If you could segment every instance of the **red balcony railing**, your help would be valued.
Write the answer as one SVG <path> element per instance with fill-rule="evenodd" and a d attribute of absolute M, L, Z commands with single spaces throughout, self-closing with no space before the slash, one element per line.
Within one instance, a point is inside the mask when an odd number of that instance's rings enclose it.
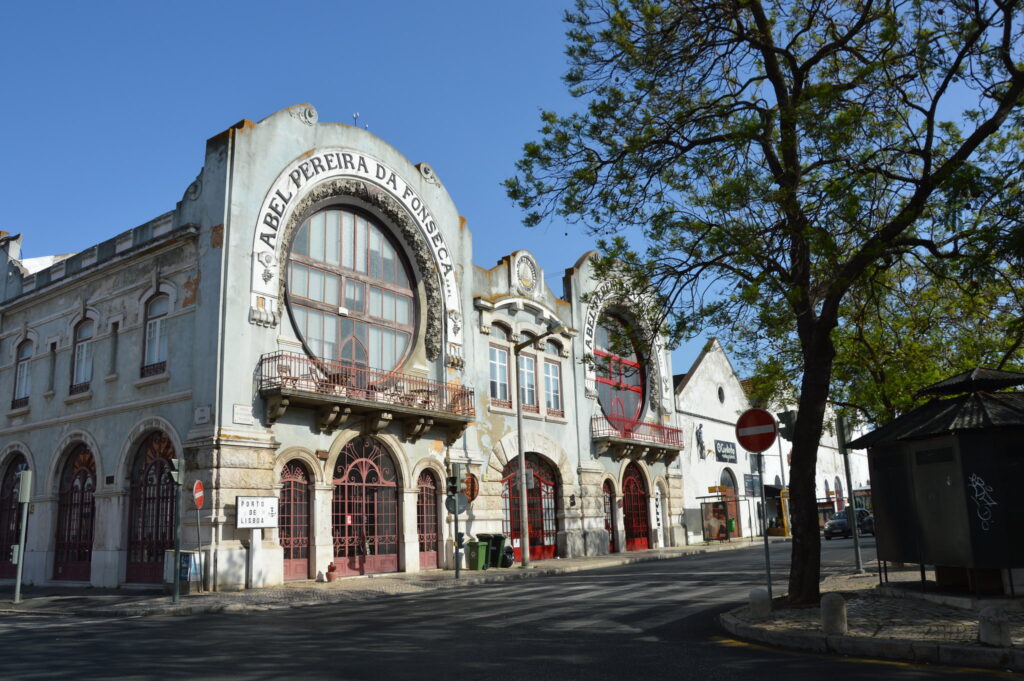
<path fill-rule="evenodd" d="M 630 440 L 648 442 L 680 449 L 684 448 L 683 430 L 647 421 L 636 421 L 626 418 L 616 417 L 594 416 L 592 422 L 592 434 L 593 438 L 606 437 L 615 437 Z"/>
<path fill-rule="evenodd" d="M 261 356 L 258 371 L 258 386 L 260 391 L 281 389 L 302 391 L 341 398 L 350 398 L 382 402 L 471 417 L 475 414 L 473 390 L 459 385 L 447 384 L 399 373 L 348 365 L 338 361 L 315 359 L 303 354 L 287 352 L 277 352 Z"/>

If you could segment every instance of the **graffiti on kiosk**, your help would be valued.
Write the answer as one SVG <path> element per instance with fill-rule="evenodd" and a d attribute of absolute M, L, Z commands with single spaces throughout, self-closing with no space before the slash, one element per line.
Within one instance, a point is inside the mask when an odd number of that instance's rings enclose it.
<path fill-rule="evenodd" d="M 986 484 L 982 478 L 976 474 L 971 474 L 968 480 L 968 486 L 971 492 L 973 500 L 977 506 L 977 514 L 983 530 L 988 531 L 993 523 L 991 507 L 998 505 L 992 496 L 992 486 Z"/>

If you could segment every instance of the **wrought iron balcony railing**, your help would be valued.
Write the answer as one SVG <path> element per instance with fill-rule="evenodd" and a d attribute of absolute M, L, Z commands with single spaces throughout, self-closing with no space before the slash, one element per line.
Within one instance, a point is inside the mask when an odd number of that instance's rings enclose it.
<path fill-rule="evenodd" d="M 349 365 L 337 361 L 312 358 L 304 354 L 280 351 L 261 356 L 258 370 L 258 387 L 261 393 L 273 392 L 278 393 L 302 394 L 316 401 L 346 402 L 354 400 L 395 406 L 400 410 L 426 411 L 471 418 L 475 415 L 473 390 L 464 386 L 442 383 L 424 378 L 399 373 Z"/>
<path fill-rule="evenodd" d="M 668 449 L 680 450 L 684 447 L 683 430 L 648 421 L 637 421 L 626 418 L 599 416 L 592 417 L 592 435 L 594 439 L 607 438 L 615 438 L 640 442 L 658 446 Z"/>

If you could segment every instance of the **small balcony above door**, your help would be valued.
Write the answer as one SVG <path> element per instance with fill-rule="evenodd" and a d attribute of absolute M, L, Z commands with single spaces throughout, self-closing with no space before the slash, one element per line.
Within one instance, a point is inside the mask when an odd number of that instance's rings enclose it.
<path fill-rule="evenodd" d="M 455 443 L 475 417 L 474 390 L 457 384 L 445 384 L 416 376 L 349 365 L 338 361 L 312 358 L 304 354 L 281 351 L 262 355 L 257 372 L 259 393 L 266 403 L 266 418 L 272 425 L 293 407 L 315 410 L 317 429 L 328 433 L 359 418 L 368 433 L 378 432 L 391 423 L 403 423 L 403 438 L 413 443 L 433 427 L 444 430 L 446 442 Z"/>
<path fill-rule="evenodd" d="M 625 458 L 642 459 L 652 463 L 658 461 L 671 462 L 684 447 L 683 430 L 667 426 L 655 422 L 597 415 L 592 418 L 592 437 L 599 455 L 610 451 L 616 460 Z"/>

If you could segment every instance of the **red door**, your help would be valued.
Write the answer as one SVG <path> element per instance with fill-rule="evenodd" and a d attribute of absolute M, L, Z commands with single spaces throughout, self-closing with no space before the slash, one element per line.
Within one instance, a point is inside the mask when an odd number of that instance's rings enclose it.
<path fill-rule="evenodd" d="M 18 544 L 20 540 L 21 507 L 17 495 L 16 485 L 18 472 L 27 468 L 27 463 L 23 455 L 15 453 L 6 468 L 3 476 L 0 480 L 0 578 L 14 578 L 16 574 L 16 565 L 10 562 L 11 547 Z"/>
<path fill-rule="evenodd" d="M 335 561 L 338 575 L 356 575 L 397 571 L 399 524 L 396 470 L 391 456 L 379 442 L 372 438 L 364 437 L 352 441 L 342 450 L 334 475 L 334 493 L 332 518 Z"/>
<path fill-rule="evenodd" d="M 438 524 L 439 520 L 438 511 L 438 488 L 437 479 L 432 472 L 425 470 L 420 475 L 418 481 L 417 516 L 417 523 L 420 563 L 420 569 L 434 569 L 439 567 L 438 558 L 438 545 L 439 539 Z"/>
<path fill-rule="evenodd" d="M 158 431 L 148 436 L 141 445 L 136 455 L 132 470 L 129 516 L 129 530 L 126 581 L 132 583 L 160 584 L 162 580 L 164 552 L 174 547 L 174 510 L 176 491 L 169 461 L 175 456 L 172 442 L 166 434 Z"/>
<path fill-rule="evenodd" d="M 554 469 L 548 462 L 535 454 L 527 453 L 527 489 L 528 534 L 530 549 L 529 556 L 531 560 L 554 558 L 557 552 L 557 529 L 556 510 L 557 480 Z M 519 462 L 517 458 L 507 464 L 503 472 L 503 499 L 504 515 L 503 530 L 513 547 L 516 561 L 521 560 L 521 494 L 518 482 Z"/>
<path fill-rule="evenodd" d="M 61 478 L 61 485 L 58 498 L 58 512 L 55 548 L 54 579 L 88 581 L 91 575 L 91 554 L 95 508 L 94 495 L 96 483 L 95 460 L 88 448 L 83 444 L 78 446 L 67 459 Z"/>
<path fill-rule="evenodd" d="M 608 533 L 609 541 L 609 553 L 615 553 L 614 542 L 615 535 L 614 524 L 614 507 L 615 499 L 614 490 L 611 482 L 606 480 L 603 486 L 604 520 L 605 524 L 605 528 Z"/>
<path fill-rule="evenodd" d="M 727 505 L 727 515 L 729 520 L 734 520 L 735 530 L 728 533 L 730 538 L 743 536 L 742 531 L 739 500 L 737 494 L 737 485 L 735 477 L 729 468 L 723 470 L 720 480 L 720 484 L 724 487 L 723 498 Z"/>
<path fill-rule="evenodd" d="M 648 499 L 648 494 L 645 481 L 639 469 L 634 462 L 627 466 L 624 476 L 623 485 L 623 501 L 626 543 L 626 551 L 644 550 L 649 548 L 650 534 Z"/>
<path fill-rule="evenodd" d="M 309 555 L 310 549 L 310 509 L 309 476 L 304 465 L 297 461 L 292 461 L 284 466 L 281 473 L 281 490 L 279 498 L 279 511 L 278 526 L 279 542 L 283 549 L 284 573 L 284 580 L 304 580 L 310 577 Z"/>

